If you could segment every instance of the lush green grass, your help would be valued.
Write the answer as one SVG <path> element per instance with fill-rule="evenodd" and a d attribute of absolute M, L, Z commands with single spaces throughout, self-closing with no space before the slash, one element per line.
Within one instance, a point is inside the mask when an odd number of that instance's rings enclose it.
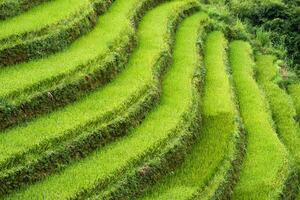
<path fill-rule="evenodd" d="M 289 171 L 288 155 L 286 150 L 279 140 L 273 128 L 266 102 L 258 86 L 253 78 L 253 66 L 254 64 L 251 58 L 252 51 L 250 46 L 248 43 L 240 41 L 234 41 L 230 46 L 230 61 L 233 73 L 234 82 L 239 103 L 240 110 L 244 123 L 247 134 L 247 151 L 240 177 L 240 180 L 235 188 L 234 192 L 233 199 L 273 199 L 278 198 L 283 188 L 284 183 L 287 178 Z"/>
<path fill-rule="evenodd" d="M 299 174 L 300 170 L 300 131 L 298 123 L 295 120 L 296 112 L 294 107 L 292 101 L 287 93 L 277 85 L 275 81 L 278 75 L 278 69 L 274 65 L 275 57 L 270 55 L 261 55 L 257 57 L 257 63 L 256 67 L 257 75 L 258 82 L 264 91 L 269 102 L 270 107 L 277 131 L 281 140 L 286 147 L 289 151 L 295 163 Z"/>
<path fill-rule="evenodd" d="M 227 49 L 227 42 L 222 33 L 218 32 L 212 32 L 208 37 L 205 45 L 204 58 L 206 70 L 206 75 L 202 110 L 203 108 L 203 116 L 217 116 L 222 113 L 231 113 L 231 115 L 235 115 L 233 103 L 231 97 L 232 95 L 228 78 L 226 71 L 226 64 L 225 62 L 227 58 L 225 53 Z M 230 118 L 234 116 L 228 117 Z"/>
<path fill-rule="evenodd" d="M 47 26 L 48 25 L 56 23 L 74 14 L 85 7 L 89 6 L 90 2 L 87 0 L 53 0 L 55 1 L 50 1 L 33 8 L 27 12 L 13 18 L 2 21 L 0 21 L 0 39 L 2 39 L 10 36 L 38 30 Z"/>
<path fill-rule="evenodd" d="M 143 199 L 187 199 L 204 189 L 214 177 L 217 171 L 229 161 L 232 159 L 232 153 L 234 146 L 235 137 L 238 130 L 237 123 L 235 123 L 235 118 L 236 114 L 232 97 L 231 89 L 224 61 L 226 56 L 225 51 L 227 44 L 221 32 L 212 32 L 207 38 L 205 45 L 204 58 L 206 69 L 206 76 L 204 89 L 203 102 L 201 108 L 203 116 L 203 125 L 200 138 L 194 147 L 191 154 L 187 158 L 185 163 L 174 173 L 152 189 Z M 181 41 L 186 41 L 182 38 L 196 38 L 196 26 L 191 23 L 197 23 L 197 16 L 185 22 L 186 28 L 177 35 L 182 37 Z M 185 48 L 181 47 L 180 51 L 190 54 L 190 51 L 195 50 L 191 48 L 192 44 L 185 42 Z M 201 200 L 210 196 L 201 196 Z M 226 179 L 225 174 L 223 174 L 222 179 Z M 214 188 L 211 192 L 214 193 L 216 188 Z"/>
<path fill-rule="evenodd" d="M 192 95 L 192 80 L 195 68 L 198 62 L 198 56 L 194 55 L 188 58 L 184 57 L 179 59 L 175 56 L 173 65 L 168 73 L 167 73 L 163 82 L 163 91 L 160 105 L 147 117 L 144 122 L 127 137 L 101 149 L 85 159 L 70 166 L 65 170 L 60 173 L 49 177 L 45 180 L 29 187 L 29 188 L 11 195 L 6 199 L 31 199 L 38 194 L 43 194 L 48 199 L 52 199 L 58 196 L 61 199 L 65 199 L 82 189 L 86 189 L 92 187 L 95 183 L 112 174 L 117 170 L 127 165 L 129 161 L 143 155 L 148 150 L 149 150 L 162 140 L 168 137 L 171 130 L 175 128 L 180 121 L 182 115 L 191 105 Z M 166 36 L 167 27 L 169 21 L 174 19 L 174 12 L 178 12 L 181 9 L 185 8 L 186 3 L 182 1 L 177 1 L 162 5 L 148 13 L 143 19 L 140 26 L 142 30 L 147 27 L 152 30 L 150 35 L 143 31 L 139 34 L 145 34 L 148 48 L 147 55 L 149 56 L 154 53 L 148 45 L 163 48 L 162 44 L 166 44 L 162 41 L 155 43 L 149 42 L 151 37 L 157 40 L 164 40 Z M 132 60 L 132 64 L 145 70 L 152 70 L 146 69 L 144 65 L 141 66 Z M 148 63 L 149 57 L 143 57 L 144 64 Z M 141 59 L 140 55 L 134 54 L 136 56 Z"/>
<path fill-rule="evenodd" d="M 89 91 L 82 89 L 83 96 L 54 110 L 57 104 L 53 102 L 53 110 L 28 121 L 5 130 L 0 130 L 0 179 L 6 184 L 1 191 L 5 193 L 6 188 L 21 188 L 0 198 L 7 199 L 69 199 L 81 193 L 95 194 L 96 199 L 106 195 L 124 194 L 128 188 L 134 197 L 163 175 L 168 174 L 140 198 L 145 200 L 160 199 L 226 199 L 257 200 L 286 199 L 286 192 L 294 198 L 299 177 L 291 176 L 293 172 L 300 172 L 300 83 L 292 83 L 285 89 L 278 86 L 276 81 L 280 75 L 274 61 L 277 59 L 270 55 L 258 55 L 254 64 L 251 46 L 245 41 L 234 41 L 230 44 L 229 60 L 232 71 L 229 72 L 226 52 L 228 44 L 223 34 L 217 31 L 208 34 L 203 45 L 203 70 L 205 67 L 205 80 L 199 105 L 195 103 L 194 82 L 195 69 L 199 70 L 201 57 L 197 46 L 207 15 L 201 12 L 186 19 L 179 25 L 175 39 L 173 32 L 173 23 L 183 15 L 182 11 L 196 5 L 197 0 L 173 0 L 149 11 L 147 5 L 160 0 L 116 0 L 107 11 L 99 17 L 93 30 L 89 31 L 68 46 L 63 50 L 42 58 L 0 69 L 0 106 L 9 112 L 10 108 L 21 109 L 21 103 L 36 97 L 47 96 L 47 91 L 66 87 L 72 83 L 81 84 L 80 80 L 89 79 L 96 71 L 105 68 L 104 64 L 124 46 L 136 47 L 126 65 L 115 59 L 117 64 L 110 69 L 117 68 L 123 71 L 101 88 L 94 87 Z M 17 16 L 0 21 L 0 49 L 25 41 L 15 35 L 29 34 L 65 20 L 73 19 L 74 14 L 85 16 L 95 0 L 53 0 L 34 6 Z M 92 139 L 85 141 L 85 136 L 90 136 L 91 132 L 107 125 L 113 119 L 117 118 L 126 124 L 127 110 L 142 106 L 141 99 L 154 91 L 160 102 L 144 119 L 143 110 L 133 116 L 140 116 L 144 121 L 118 139 L 110 140 L 99 148 L 89 148 Z M 202 119 L 201 129 L 190 153 L 182 155 L 172 148 L 182 149 L 178 141 L 186 136 L 192 128 L 187 131 L 177 130 L 181 125 L 191 123 L 183 116 L 192 115 L 196 106 L 201 111 Z M 231 8 L 241 16 L 255 13 L 268 5 L 283 5 L 283 0 L 260 0 L 248 1 L 229 0 Z M 64 160 L 66 165 L 56 166 L 55 161 L 45 170 L 40 170 L 49 163 L 48 153 L 67 157 L 72 154 L 72 158 Z M 245 151 L 241 151 L 241 138 L 240 127 L 245 129 L 247 143 Z M 143 172 L 152 161 L 162 167 L 153 173 Z M 160 67 L 165 67 L 173 51 L 173 62 L 164 75 L 160 78 Z M 131 19 L 142 15 L 143 11 L 147 11 L 136 30 Z M 173 154 L 183 160 L 172 159 L 174 163 L 164 160 L 167 153 Z M 20 185 L 12 176 L 24 173 L 29 180 L 20 178 Z M 36 39 L 32 34 L 26 39 L 29 43 Z M 84 156 L 76 156 L 71 149 L 80 153 L 84 152 Z M 237 165 L 242 168 L 240 174 L 235 174 Z M 241 152 L 245 152 L 245 159 L 241 166 L 242 156 Z M 225 0 L 208 0 L 217 3 Z M 48 28 L 45 32 L 50 31 L 59 31 Z M 171 151 L 163 154 L 168 147 Z M 132 198 L 125 195 L 119 198 Z M 73 144 L 81 148 L 73 148 Z M 160 97 L 157 91 L 162 91 Z M 70 151 L 64 153 L 70 146 Z M 138 42 L 135 46 L 135 38 Z"/>
<path fill-rule="evenodd" d="M 33 87 L 35 92 L 38 92 L 42 81 L 46 80 L 51 80 L 59 76 L 63 76 L 78 68 L 82 64 L 86 64 L 90 61 L 100 56 L 104 56 L 109 51 L 111 46 L 120 36 L 123 32 L 133 32 L 132 27 L 130 23 L 131 11 L 137 3 L 139 1 L 131 1 L 127 2 L 123 1 L 116 1 L 106 13 L 99 17 L 99 22 L 93 30 L 89 33 L 77 40 L 71 45 L 63 51 L 40 60 L 32 61 L 3 69 L 0 72 L 0 83 L 5 83 L 0 89 L 0 97 L 6 96 L 12 93 L 21 93 L 22 90 Z M 84 70 L 88 71 L 90 68 L 81 66 Z M 82 74 L 86 74 L 85 72 L 81 72 Z"/>
<path fill-rule="evenodd" d="M 295 109 L 296 109 L 296 112 L 298 117 L 297 117 L 300 123 L 300 83 L 296 83 L 294 84 L 290 84 L 292 85 L 288 86 L 288 91 L 293 101 Z"/>
<path fill-rule="evenodd" d="M 148 24 L 144 23 L 139 27 L 138 35 L 139 45 L 131 57 L 125 71 L 121 74 L 113 81 L 103 88 L 95 91 L 81 100 L 69 105 L 62 109 L 34 120 L 28 123 L 0 133 L 0 140 L 1 144 L 0 155 L 0 162 L 14 155 L 31 149 L 40 144 L 45 142 L 50 139 L 60 137 L 75 129 L 79 129 L 83 126 L 94 120 L 99 119 L 109 112 L 117 110 L 121 107 L 132 97 L 142 92 L 150 86 L 155 83 L 153 79 L 153 67 L 157 61 L 158 57 L 168 48 L 165 44 L 164 36 L 167 34 L 164 25 L 160 26 L 156 26 L 157 20 L 148 21 Z M 139 0 L 118 0 L 114 6 L 121 6 L 128 11 L 138 4 Z M 156 27 L 154 30 L 152 27 Z"/>

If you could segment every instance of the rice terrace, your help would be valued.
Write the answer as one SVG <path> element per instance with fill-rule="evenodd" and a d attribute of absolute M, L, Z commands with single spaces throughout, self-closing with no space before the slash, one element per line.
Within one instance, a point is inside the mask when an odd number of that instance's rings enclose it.
<path fill-rule="evenodd" d="M 300 200 L 300 0 L 0 0 L 0 200 L 69 200 L 82 199 L 97 200 L 108 199 L 131 200 L 199 200 Z"/>

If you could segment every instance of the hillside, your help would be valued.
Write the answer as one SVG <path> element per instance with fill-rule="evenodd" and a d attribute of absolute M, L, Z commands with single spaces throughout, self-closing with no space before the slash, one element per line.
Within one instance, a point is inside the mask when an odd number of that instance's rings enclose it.
<path fill-rule="evenodd" d="M 300 77 L 299 71 L 300 23 L 298 14 L 300 2 L 284 0 L 222 1 L 210 0 L 36 0 L 0 0 L 0 199 L 6 200 L 103 199 L 180 200 L 201 199 L 267 200 L 282 199 L 287 200 L 300 199 Z"/>

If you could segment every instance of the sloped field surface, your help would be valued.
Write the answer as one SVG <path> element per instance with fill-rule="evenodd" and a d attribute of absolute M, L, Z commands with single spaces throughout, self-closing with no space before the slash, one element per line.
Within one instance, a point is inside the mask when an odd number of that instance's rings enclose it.
<path fill-rule="evenodd" d="M 276 56 L 261 51 L 252 40 L 242 40 L 228 22 L 213 14 L 216 10 L 209 10 L 209 5 L 196 0 L 38 0 L 0 0 L 0 190 L 0 199 L 51 199 L 139 199 L 148 200 L 233 199 L 248 200 L 299 199 L 300 167 L 300 86 L 299 79 L 284 85 L 282 74 L 277 65 Z"/>

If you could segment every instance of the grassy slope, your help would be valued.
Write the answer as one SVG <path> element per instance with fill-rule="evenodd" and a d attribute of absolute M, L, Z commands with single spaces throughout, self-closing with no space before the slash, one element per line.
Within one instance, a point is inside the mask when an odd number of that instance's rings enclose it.
<path fill-rule="evenodd" d="M 247 134 L 247 151 L 245 161 L 242 168 L 240 180 L 235 189 L 233 199 L 271 199 L 278 198 L 283 188 L 284 183 L 288 175 L 288 163 L 287 152 L 284 147 L 280 142 L 272 126 L 270 116 L 267 109 L 267 105 L 264 98 L 261 93 L 258 86 L 253 78 L 253 64 L 251 57 L 252 50 L 249 44 L 241 41 L 235 41 L 230 46 L 230 61 L 233 72 L 233 76 L 240 108 L 241 116 L 242 116 Z"/>
<path fill-rule="evenodd" d="M 19 64 L 13 67 L 0 70 L 0 83 L 6 83 L 0 89 L 0 96 L 2 97 L 16 91 L 31 87 L 46 79 L 50 79 L 69 72 L 76 69 L 80 64 L 84 64 L 93 59 L 108 52 L 110 46 L 120 35 L 126 28 L 131 30 L 129 17 L 131 8 L 132 10 L 137 1 L 121 1 L 123 0 L 114 2 L 110 9 L 103 15 L 99 17 L 98 23 L 93 30 L 73 43 L 63 51 L 43 59 L 28 62 L 28 63 Z M 38 88 L 34 89 L 38 91 Z"/>
<path fill-rule="evenodd" d="M 192 97 L 192 86 L 191 82 L 193 75 L 195 65 L 197 59 L 193 60 L 182 60 L 178 60 L 178 65 L 174 63 L 171 69 L 167 74 L 163 83 L 163 91 L 161 103 L 145 120 L 143 124 L 136 129 L 127 137 L 110 145 L 99 151 L 94 152 L 92 155 L 85 159 L 72 165 L 62 172 L 52 176 L 43 181 L 32 186 L 25 190 L 16 193 L 6 198 L 9 199 L 15 199 L 19 198 L 26 199 L 32 199 L 36 194 L 41 196 L 44 191 L 44 196 L 48 199 L 52 199 L 58 196 L 61 200 L 66 198 L 83 188 L 87 188 L 92 187 L 94 182 L 102 179 L 115 172 L 116 170 L 125 165 L 131 160 L 140 156 L 160 141 L 168 137 L 169 133 L 178 123 L 183 113 L 190 106 Z M 166 36 L 168 17 L 183 6 L 185 3 L 176 1 L 175 2 L 162 5 L 147 14 L 143 19 L 140 26 L 141 29 L 148 28 L 153 30 L 151 37 L 158 39 L 163 40 L 162 36 Z M 158 46 L 162 42 L 154 44 Z M 139 34 L 146 34 L 144 32 Z M 151 50 L 149 53 L 152 54 Z"/>
<path fill-rule="evenodd" d="M 95 91 L 81 100 L 69 105 L 62 109 L 36 119 L 26 124 L 15 127 L 6 131 L 0 132 L 0 143 L 2 147 L 0 150 L 0 162 L 15 154 L 28 150 L 45 141 L 52 138 L 59 137 L 65 134 L 70 130 L 75 129 L 97 118 L 101 118 L 106 113 L 117 109 L 120 107 L 133 96 L 141 92 L 152 83 L 153 79 L 152 68 L 159 56 L 164 50 L 162 45 L 163 41 L 162 34 L 165 32 L 159 33 L 158 31 L 165 27 L 161 27 L 151 30 L 150 26 L 140 26 L 140 30 L 138 34 L 139 44 L 132 56 L 124 72 L 113 81 L 103 88 Z M 139 2 L 136 0 L 117 0 L 113 6 L 114 12 L 124 13 L 128 12 Z M 155 21 L 150 24 L 154 26 Z"/>
<path fill-rule="evenodd" d="M 277 85 L 273 80 L 278 76 L 278 72 L 277 68 L 273 64 L 276 58 L 270 55 L 261 55 L 257 57 L 257 78 L 259 83 L 263 89 L 268 99 L 277 131 L 281 140 L 286 147 L 288 149 L 294 160 L 299 174 L 300 170 L 300 131 L 298 123 L 295 120 L 296 116 L 296 112 L 294 107 L 292 101 L 286 92 Z"/>
<path fill-rule="evenodd" d="M 89 5 L 89 0 L 53 0 L 33 8 L 27 12 L 13 18 L 2 21 L 0 21 L 0 39 L 2 39 L 16 34 L 20 34 L 31 31 L 35 31 L 45 27 L 46 26 L 51 24 L 56 23 L 73 14 L 79 10 L 79 9 Z"/>
<path fill-rule="evenodd" d="M 201 135 L 199 140 L 196 144 L 186 161 L 175 173 L 168 177 L 161 183 L 154 187 L 143 199 L 188 199 L 200 189 L 205 187 L 209 182 L 225 159 L 232 159 L 228 155 L 232 149 L 234 135 L 237 130 L 237 125 L 235 122 L 235 112 L 234 105 L 232 100 L 230 84 L 226 72 L 224 60 L 225 54 L 226 41 L 221 32 L 213 32 L 208 36 L 205 47 L 205 53 L 206 78 L 204 90 L 202 110 L 203 118 L 203 125 Z M 183 38 L 195 38 L 196 34 L 192 37 L 188 35 L 193 26 L 189 25 L 183 33 Z M 192 44 L 187 43 L 186 49 L 185 53 L 189 53 Z"/>

